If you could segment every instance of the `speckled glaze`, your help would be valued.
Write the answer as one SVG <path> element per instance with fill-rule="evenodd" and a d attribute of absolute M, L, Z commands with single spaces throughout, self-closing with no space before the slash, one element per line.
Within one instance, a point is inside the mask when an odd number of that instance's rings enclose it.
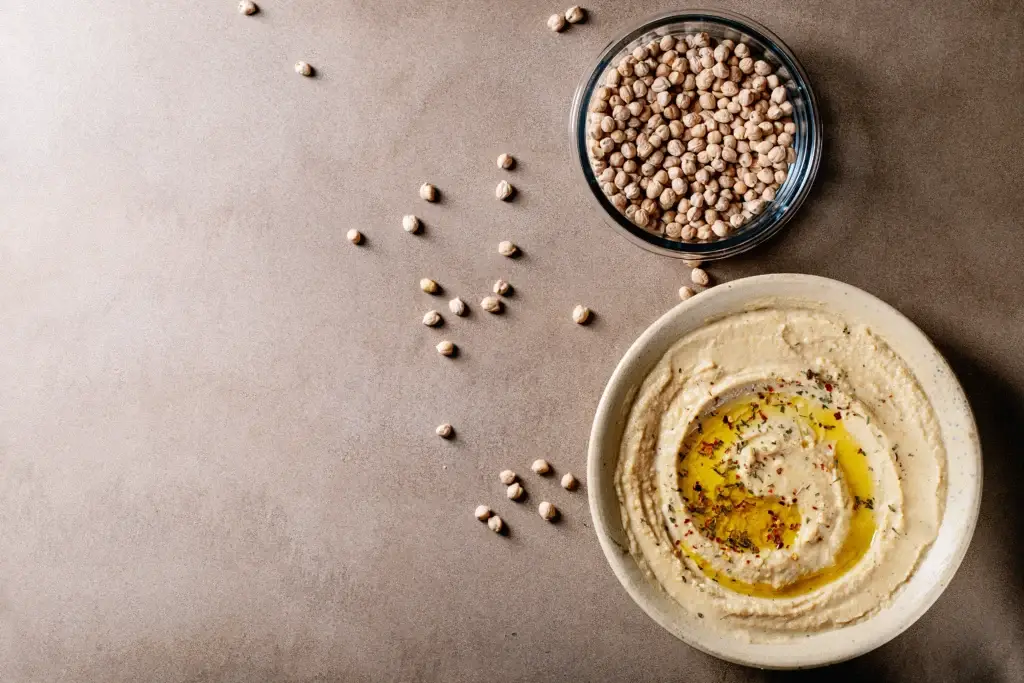
<path fill-rule="evenodd" d="M 925 335 L 903 315 L 880 300 L 850 285 L 817 276 L 785 274 L 751 277 L 718 286 L 676 306 L 647 329 L 625 354 L 605 388 L 593 423 L 588 456 L 589 498 L 596 532 L 613 571 L 631 596 L 652 618 L 683 641 L 709 654 L 737 663 L 768 668 L 805 668 L 843 661 L 879 647 L 912 625 L 940 596 L 961 563 L 973 534 L 981 500 L 982 467 L 980 446 L 974 420 L 962 388 L 943 357 Z M 708 627 L 680 608 L 656 583 L 646 577 L 629 554 L 613 480 L 622 433 L 635 394 L 650 370 L 675 342 L 707 321 L 746 310 L 766 300 L 780 300 L 820 306 L 853 322 L 867 324 L 887 341 L 911 369 L 937 413 L 948 460 L 945 511 L 936 540 L 909 581 L 898 592 L 890 605 L 865 621 L 788 643 L 751 643 Z"/>

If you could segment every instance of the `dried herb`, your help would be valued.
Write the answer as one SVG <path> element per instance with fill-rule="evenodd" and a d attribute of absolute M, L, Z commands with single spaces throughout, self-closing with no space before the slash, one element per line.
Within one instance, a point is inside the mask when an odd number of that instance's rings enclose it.
<path fill-rule="evenodd" d="M 854 495 L 854 511 L 857 511 L 862 506 L 869 510 L 874 510 L 874 501 L 871 497 L 862 499 L 860 496 Z"/>

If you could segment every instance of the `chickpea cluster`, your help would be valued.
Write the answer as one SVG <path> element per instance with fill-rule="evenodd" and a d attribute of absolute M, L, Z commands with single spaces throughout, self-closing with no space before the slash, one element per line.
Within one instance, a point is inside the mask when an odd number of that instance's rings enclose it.
<path fill-rule="evenodd" d="M 796 129 L 785 86 L 770 63 L 754 57 L 748 44 L 725 39 L 715 42 L 706 32 L 679 36 L 665 36 L 638 46 L 605 73 L 589 104 L 587 132 L 589 158 L 604 195 L 635 225 L 671 239 L 708 242 L 727 237 L 765 209 L 765 203 L 773 201 L 797 155 L 793 146 Z"/>

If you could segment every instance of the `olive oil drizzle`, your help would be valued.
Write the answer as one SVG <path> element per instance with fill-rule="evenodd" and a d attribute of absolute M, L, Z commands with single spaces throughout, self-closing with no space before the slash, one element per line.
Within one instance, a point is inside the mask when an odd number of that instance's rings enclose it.
<path fill-rule="evenodd" d="M 875 529 L 873 482 L 865 451 L 843 423 L 843 409 L 831 402 L 832 385 L 815 378 L 817 391 L 808 391 L 800 384 L 781 380 L 733 398 L 700 416 L 695 427 L 684 441 L 678 460 L 679 491 L 685 509 L 670 511 L 668 522 L 678 529 L 686 529 L 677 543 L 678 549 L 696 563 L 706 576 L 727 588 L 746 595 L 771 598 L 795 596 L 813 591 L 843 575 L 864 556 L 871 544 Z M 737 456 L 744 440 L 743 435 L 757 432 L 774 417 L 785 418 L 798 425 L 772 437 L 805 440 L 810 439 L 830 444 L 834 462 L 826 466 L 853 501 L 849 531 L 832 565 L 810 573 L 785 586 L 776 587 L 768 583 L 744 583 L 714 569 L 707 560 L 696 553 L 686 541 L 694 532 L 717 544 L 731 563 L 750 562 L 768 552 L 792 549 L 803 523 L 800 505 L 811 506 L 814 501 L 799 502 L 800 490 L 778 491 L 768 488 L 768 496 L 755 496 L 740 480 Z M 758 477 L 757 471 L 751 468 L 751 476 Z"/>

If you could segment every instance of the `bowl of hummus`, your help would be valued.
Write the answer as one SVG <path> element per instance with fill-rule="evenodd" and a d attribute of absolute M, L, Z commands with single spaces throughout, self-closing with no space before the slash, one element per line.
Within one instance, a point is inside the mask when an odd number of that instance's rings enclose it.
<path fill-rule="evenodd" d="M 910 626 L 936 601 L 962 561 L 975 527 L 981 496 L 981 453 L 974 421 L 965 395 L 947 363 L 923 333 L 898 311 L 863 291 L 837 281 L 806 275 L 767 275 L 726 283 L 680 304 L 656 322 L 633 344 L 613 373 L 601 399 L 591 434 L 588 463 L 590 505 L 601 545 L 616 576 L 638 604 L 662 626 L 692 646 L 728 661 L 766 668 L 812 667 L 848 659 L 880 646 Z"/>

